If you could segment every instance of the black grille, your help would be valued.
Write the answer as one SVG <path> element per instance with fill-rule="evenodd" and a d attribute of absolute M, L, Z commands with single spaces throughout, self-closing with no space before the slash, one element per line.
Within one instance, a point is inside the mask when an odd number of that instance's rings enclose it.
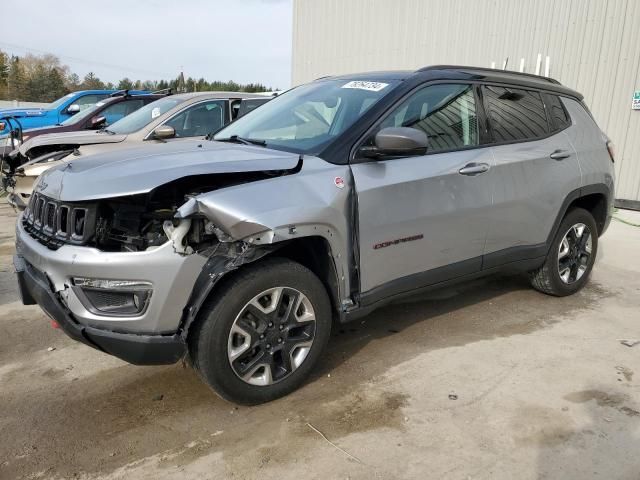
<path fill-rule="evenodd" d="M 96 207 L 92 204 L 62 203 L 35 192 L 31 197 L 22 219 L 24 229 L 29 235 L 48 247 L 55 250 L 65 244 L 83 245 L 93 238 L 95 229 L 95 219 Z"/>

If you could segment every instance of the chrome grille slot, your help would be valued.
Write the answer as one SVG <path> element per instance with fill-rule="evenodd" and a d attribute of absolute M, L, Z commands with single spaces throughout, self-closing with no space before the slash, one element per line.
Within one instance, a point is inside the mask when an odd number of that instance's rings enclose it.
<path fill-rule="evenodd" d="M 86 216 L 86 210 L 82 209 L 74 209 L 72 213 L 72 236 L 75 237 L 80 238 L 84 235 Z"/>
<path fill-rule="evenodd" d="M 57 232 L 59 236 L 66 236 L 69 231 L 69 222 L 70 218 L 69 213 L 69 206 L 63 205 L 58 209 L 57 224 Z"/>
<path fill-rule="evenodd" d="M 44 227 L 49 233 L 53 233 L 57 224 L 56 219 L 56 204 L 52 202 L 48 202 L 46 205 L 44 215 Z"/>
<path fill-rule="evenodd" d="M 35 207 L 34 218 L 36 224 L 42 224 L 42 220 L 44 213 L 45 199 L 39 196 L 37 199 Z"/>
<path fill-rule="evenodd" d="M 22 218 L 22 224 L 25 230 L 30 236 L 49 248 L 54 250 L 65 244 L 83 245 L 92 240 L 95 232 L 96 215 L 97 205 L 93 204 L 82 204 L 74 203 L 66 204 L 46 197 L 40 194 L 34 194 Z"/>

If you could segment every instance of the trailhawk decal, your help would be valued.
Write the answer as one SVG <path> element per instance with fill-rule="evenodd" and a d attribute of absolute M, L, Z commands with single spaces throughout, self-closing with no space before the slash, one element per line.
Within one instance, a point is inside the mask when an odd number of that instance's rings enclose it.
<path fill-rule="evenodd" d="M 373 249 L 375 250 L 407 242 L 419 240 L 424 238 L 424 234 L 419 234 L 411 236 L 379 243 L 378 244 L 374 244 Z"/>

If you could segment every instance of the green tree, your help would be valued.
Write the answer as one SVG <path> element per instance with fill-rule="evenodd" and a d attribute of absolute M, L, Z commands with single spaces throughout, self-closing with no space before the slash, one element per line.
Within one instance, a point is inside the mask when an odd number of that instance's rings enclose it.
<path fill-rule="evenodd" d="M 104 83 L 96 76 L 94 72 L 88 72 L 85 76 L 81 85 L 80 84 L 81 89 L 86 90 L 99 90 L 105 88 Z"/>
<path fill-rule="evenodd" d="M 20 61 L 19 57 L 13 56 L 10 60 L 9 72 L 7 79 L 7 95 L 9 99 L 16 100 L 30 100 L 26 95 L 26 77 L 24 69 Z"/>
<path fill-rule="evenodd" d="M 133 89 L 134 85 L 134 83 L 127 77 L 125 77 L 119 81 L 118 84 L 117 88 L 120 90 L 124 90 Z"/>
<path fill-rule="evenodd" d="M 5 99 L 7 94 L 7 83 L 9 72 L 10 65 L 9 58 L 7 54 L 0 50 L 0 98 Z"/>
<path fill-rule="evenodd" d="M 52 68 L 49 72 L 47 80 L 47 90 L 45 98 L 45 101 L 51 102 L 63 96 L 69 92 L 66 87 L 65 82 L 65 76 L 64 72 L 57 68 Z"/>
<path fill-rule="evenodd" d="M 157 82 L 149 80 L 143 81 L 141 86 L 143 90 L 153 91 L 157 89 Z"/>
<path fill-rule="evenodd" d="M 79 76 L 75 73 L 71 73 L 65 77 L 65 88 L 69 91 L 75 91 L 79 89 L 81 84 Z"/>

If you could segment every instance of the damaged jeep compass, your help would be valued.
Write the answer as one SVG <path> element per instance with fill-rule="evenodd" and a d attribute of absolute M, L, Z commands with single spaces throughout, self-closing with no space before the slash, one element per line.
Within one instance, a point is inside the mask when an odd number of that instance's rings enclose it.
<path fill-rule="evenodd" d="M 392 300 L 451 283 L 501 271 L 526 272 L 534 288 L 557 297 L 572 294 L 584 286 L 594 265 L 600 237 L 609 225 L 613 202 L 613 148 L 588 111 L 580 94 L 551 79 L 524 74 L 468 67 L 434 66 L 411 72 L 383 72 L 323 78 L 291 90 L 205 139 L 150 145 L 104 153 L 53 168 L 41 174 L 28 206 L 17 221 L 17 252 L 14 261 L 24 305 L 37 303 L 72 338 L 134 364 L 169 364 L 186 356 L 203 380 L 225 399 L 253 405 L 280 397 L 299 387 L 320 360 L 334 324 L 355 319 Z"/>

